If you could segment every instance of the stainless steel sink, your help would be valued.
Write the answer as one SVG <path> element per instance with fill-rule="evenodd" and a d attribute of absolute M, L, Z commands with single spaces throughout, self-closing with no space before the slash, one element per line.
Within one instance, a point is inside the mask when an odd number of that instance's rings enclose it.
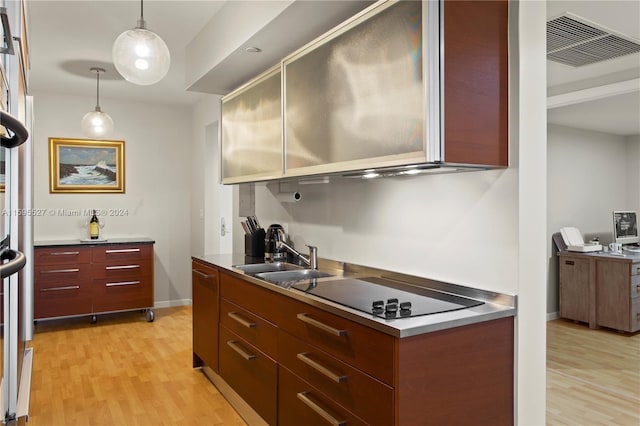
<path fill-rule="evenodd" d="M 313 269 L 298 269 L 296 270 L 257 273 L 255 276 L 264 280 L 274 283 L 279 284 L 298 281 L 315 278 L 331 277 L 333 275 Z"/>
<path fill-rule="evenodd" d="M 271 263 L 263 263 L 249 264 L 233 265 L 233 267 L 241 270 L 247 274 L 251 275 L 255 275 L 261 273 L 267 273 L 279 271 L 301 270 L 302 267 L 294 264 L 283 262 L 275 262 Z"/>

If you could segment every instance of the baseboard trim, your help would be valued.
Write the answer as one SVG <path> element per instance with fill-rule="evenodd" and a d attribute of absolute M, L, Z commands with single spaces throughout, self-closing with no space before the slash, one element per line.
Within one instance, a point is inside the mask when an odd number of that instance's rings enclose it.
<path fill-rule="evenodd" d="M 560 312 L 553 312 L 551 313 L 547 313 L 547 321 L 555 320 L 560 318 L 559 313 Z"/>
<path fill-rule="evenodd" d="M 154 304 L 154 308 L 166 308 L 170 307 L 189 306 L 193 303 L 191 299 L 174 299 L 176 300 L 160 301 L 155 301 Z"/>

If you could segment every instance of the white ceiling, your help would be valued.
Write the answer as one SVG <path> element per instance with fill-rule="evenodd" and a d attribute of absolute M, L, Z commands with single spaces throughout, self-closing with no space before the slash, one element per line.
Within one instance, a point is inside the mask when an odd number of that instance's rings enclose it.
<path fill-rule="evenodd" d="M 101 66 L 108 72 L 101 76 L 100 98 L 123 98 L 151 102 L 171 103 L 183 105 L 193 103 L 199 98 L 199 94 L 184 92 L 184 51 L 187 44 L 213 16 L 224 3 L 217 1 L 178 1 L 148 0 L 144 2 L 144 17 L 149 29 L 159 34 L 168 45 L 172 58 L 170 71 L 163 81 L 151 86 L 137 86 L 124 81 L 116 71 L 111 59 L 111 50 L 113 42 L 120 33 L 135 26 L 140 15 L 140 1 L 94 0 L 68 1 L 47 0 L 29 0 L 27 12 L 31 63 L 29 80 L 31 92 L 48 91 L 80 95 L 95 94 L 96 76 L 88 70 L 93 66 Z"/>
<path fill-rule="evenodd" d="M 548 122 L 550 123 L 626 136 L 640 134 L 640 52 L 639 53 L 576 68 L 547 60 L 547 82 L 549 95 L 563 95 L 572 101 L 548 110 Z M 640 2 L 626 0 L 574 1 L 547 1 L 547 15 L 549 19 L 554 18 L 565 12 L 570 12 L 609 29 L 640 41 Z M 631 85 L 635 90 L 618 91 L 615 82 L 632 81 Z M 612 87 L 610 91 L 602 93 L 594 97 L 590 90 L 595 87 Z"/>
<path fill-rule="evenodd" d="M 116 71 L 111 62 L 111 47 L 114 40 L 122 31 L 134 27 L 140 14 L 140 2 L 136 0 L 75 0 L 71 1 L 49 0 L 28 0 L 28 18 L 31 65 L 30 74 L 30 92 L 43 91 L 95 96 L 95 75 L 88 70 L 94 65 L 107 69 L 107 74 L 101 77 L 101 98 L 121 98 L 141 101 L 183 105 L 193 104 L 203 95 L 186 91 L 185 74 L 185 47 L 227 2 L 219 0 L 145 0 L 144 5 L 144 16 L 149 28 L 159 34 L 168 45 L 172 56 L 172 64 L 168 76 L 153 86 L 136 86 L 123 80 Z M 553 123 L 623 135 L 640 134 L 640 83 L 637 91 L 584 102 L 577 95 L 574 103 L 548 110 L 549 122 Z M 566 93 L 623 80 L 640 79 L 640 53 L 579 68 L 548 62 L 547 81 L 550 95 Z M 547 1 L 548 18 L 552 18 L 568 11 L 630 37 L 640 39 L 640 2 L 623 0 L 579 1 Z M 301 37 L 289 28 L 280 30 L 288 41 Z M 311 24 L 327 18 L 319 15 L 316 10 L 307 18 Z M 341 2 L 327 1 L 327 11 Z M 234 65 L 241 66 L 234 57 Z M 273 37 L 272 27 L 268 37 Z M 247 69 L 242 69 L 243 74 L 248 74 Z M 301 40 L 299 46 L 309 40 Z"/>
<path fill-rule="evenodd" d="M 100 98 L 118 98 L 149 102 L 184 105 L 192 104 L 202 97 L 200 93 L 187 91 L 185 72 L 186 47 L 210 20 L 221 19 L 215 15 L 228 3 L 242 4 L 244 17 L 258 9 L 259 0 L 144 0 L 144 16 L 148 28 L 160 35 L 167 44 L 171 53 L 171 67 L 167 76 L 157 84 L 149 86 L 136 86 L 122 79 L 112 64 L 111 55 L 112 44 L 120 33 L 135 26 L 140 14 L 140 0 L 28 0 L 28 22 L 31 65 L 30 70 L 30 92 L 46 91 L 95 96 L 96 78 L 89 68 L 96 66 L 105 68 L 108 72 L 100 77 Z M 367 5 L 362 1 L 337 1 L 313 2 L 304 0 L 304 6 L 316 3 L 315 7 L 299 7 L 295 24 L 275 20 L 272 24 L 280 35 L 279 44 L 289 46 L 294 50 L 336 25 Z M 278 51 L 279 57 L 270 58 L 260 53 L 260 61 L 245 54 L 245 62 L 234 59 L 235 70 L 229 70 L 226 62 L 224 72 L 217 75 L 230 81 L 246 76 L 256 75 L 275 63 L 286 54 Z M 256 43 L 277 41 L 272 27 L 269 32 L 256 28 L 256 36 L 252 38 Z M 269 0 L 287 6 L 295 2 L 291 0 Z M 213 40 L 211 44 L 214 50 L 221 40 Z M 236 41 L 229 37 L 228 43 Z M 292 26 L 300 31 L 291 31 Z M 315 28 L 315 33 L 308 30 Z"/>

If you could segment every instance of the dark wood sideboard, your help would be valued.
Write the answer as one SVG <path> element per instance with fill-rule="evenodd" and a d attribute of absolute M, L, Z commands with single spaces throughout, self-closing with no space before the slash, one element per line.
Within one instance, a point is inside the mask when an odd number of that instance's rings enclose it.
<path fill-rule="evenodd" d="M 82 242 L 77 240 L 68 241 L 36 242 L 34 253 L 34 319 L 38 319 L 82 315 L 90 315 L 93 323 L 97 320 L 97 314 L 131 310 L 145 310 L 148 322 L 154 320 L 154 241 L 144 238 L 111 240 L 103 243 Z"/>

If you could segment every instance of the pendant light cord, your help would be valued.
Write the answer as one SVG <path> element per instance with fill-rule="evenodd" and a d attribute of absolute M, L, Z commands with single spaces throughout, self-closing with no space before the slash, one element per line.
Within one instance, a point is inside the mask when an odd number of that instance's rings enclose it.
<path fill-rule="evenodd" d="M 96 73 L 96 96 L 97 100 L 96 101 L 96 106 L 95 110 L 100 112 L 99 97 L 99 89 L 100 85 L 99 83 L 100 77 L 100 73 L 102 72 L 106 72 L 106 70 L 102 68 L 94 67 L 93 67 L 89 70 Z"/>
<path fill-rule="evenodd" d="M 141 0 L 141 5 L 140 9 L 141 9 L 140 19 L 138 20 L 136 28 L 139 29 L 146 29 L 146 22 L 144 21 L 143 10 L 143 0 Z"/>
<path fill-rule="evenodd" d="M 100 70 L 96 70 L 97 78 L 97 101 L 96 110 L 100 110 L 99 101 L 99 80 Z"/>

